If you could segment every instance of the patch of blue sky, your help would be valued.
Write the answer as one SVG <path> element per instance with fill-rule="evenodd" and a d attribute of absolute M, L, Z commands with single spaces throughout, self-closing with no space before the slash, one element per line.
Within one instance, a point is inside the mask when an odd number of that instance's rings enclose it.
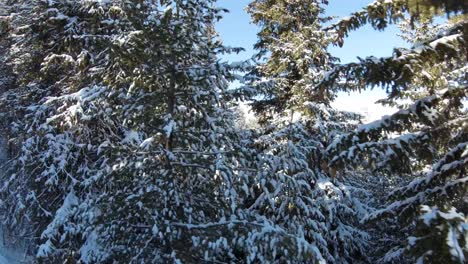
<path fill-rule="evenodd" d="M 350 34 L 342 47 L 331 47 L 330 52 L 344 63 L 357 61 L 357 57 L 364 58 L 370 56 L 380 57 L 391 56 L 395 47 L 409 47 L 409 44 L 405 42 L 398 36 L 399 32 L 397 25 L 392 25 L 384 31 L 376 31 L 371 26 L 367 25 Z M 237 47 L 243 47 L 245 51 L 244 53 L 224 55 L 223 59 L 232 62 L 247 60 L 255 53 L 253 47 L 257 39 L 258 27 L 250 22 L 250 17 L 245 10 L 245 8 L 251 0 L 218 0 L 218 6 L 228 9 L 230 12 L 224 15 L 224 17 L 216 26 L 221 38 L 226 46 Z M 345 93 L 340 93 L 333 105 L 339 109 L 356 112 L 366 115 L 365 121 L 371 121 L 379 118 L 383 115 L 389 114 L 395 111 L 394 109 L 375 104 L 376 101 L 385 97 L 387 93 L 381 88 L 377 87 L 372 90 L 368 89 L 361 92 Z M 345 17 L 372 2 L 372 0 L 331 0 L 326 10 L 327 15 L 339 17 Z"/>

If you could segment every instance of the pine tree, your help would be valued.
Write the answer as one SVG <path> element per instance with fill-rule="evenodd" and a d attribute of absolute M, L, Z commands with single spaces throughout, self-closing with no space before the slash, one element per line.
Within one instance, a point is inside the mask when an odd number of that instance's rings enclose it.
<path fill-rule="evenodd" d="M 467 257 L 466 186 L 467 142 L 466 4 L 462 1 L 412 0 L 378 0 L 332 26 L 323 13 L 327 1 L 254 0 L 247 9 L 260 28 L 255 65 L 229 65 L 219 62 L 218 54 L 240 50 L 221 46 L 213 26 L 224 10 L 215 7 L 215 0 L 144 0 L 132 1 L 0 0 L 0 131 L 9 146 L 8 161 L 2 165 L 0 192 L 0 225 L 11 246 L 21 247 L 37 263 L 97 263 L 118 262 L 167 263 L 291 263 L 446 262 L 463 263 Z M 356 63 L 342 64 L 327 52 L 329 45 L 341 45 L 348 33 L 368 23 L 379 30 L 402 20 L 403 37 L 414 45 L 409 49 L 396 49 L 393 56 L 386 58 L 368 57 Z M 390 94 L 382 103 L 401 108 L 398 112 L 373 123 L 360 126 L 360 115 L 331 109 L 330 104 L 338 92 L 366 89 L 372 86 L 383 86 Z M 249 130 L 235 124 L 237 117 L 232 95 L 240 95 L 252 101 L 262 127 Z M 244 79 L 245 86 L 238 90 L 228 90 L 228 81 L 234 79 L 233 70 L 251 69 Z M 442 13 L 455 14 L 445 25 L 434 27 L 429 20 Z"/>
<path fill-rule="evenodd" d="M 325 151 L 328 144 L 337 136 L 354 128 L 359 122 L 360 116 L 352 113 L 338 111 L 331 108 L 329 104 L 335 95 L 324 90 L 316 91 L 312 89 L 330 68 L 330 63 L 336 60 L 324 49 L 332 41 L 321 29 L 328 18 L 323 16 L 323 1 L 279 1 L 253 1 L 248 8 L 254 23 L 260 26 L 259 39 L 256 45 L 258 53 L 255 59 L 256 64 L 245 78 L 245 86 L 238 90 L 253 101 L 252 106 L 260 118 L 261 128 L 255 144 L 259 152 L 257 182 L 261 183 L 253 190 L 254 198 L 250 207 L 263 216 L 279 231 L 265 235 L 265 241 L 274 241 L 278 243 L 266 248 L 260 247 L 262 254 L 267 261 L 292 262 L 351 263 L 366 260 L 365 249 L 368 244 L 366 232 L 359 229 L 358 219 L 366 214 L 368 208 L 357 200 L 352 193 L 347 187 L 333 178 L 337 176 L 333 168 L 328 168 L 328 158 Z"/>
<path fill-rule="evenodd" d="M 11 2 L 10 14 L 16 13 L 9 22 L 13 30 L 6 35 L 15 47 L 8 50 L 9 66 L 18 77 L 15 95 L 24 94 L 10 112 L 22 109 L 18 135 L 22 136 L 20 156 L 14 159 L 14 165 L 1 188 L 3 222 L 29 242 L 39 262 L 51 263 L 74 259 L 89 263 L 109 261 L 135 261 L 152 262 L 178 260 L 193 262 L 228 257 L 223 249 L 226 238 L 222 237 L 230 220 L 235 219 L 237 195 L 233 186 L 242 182 L 242 177 L 232 178 L 238 169 L 232 164 L 241 164 L 231 139 L 235 134 L 226 103 L 220 100 L 230 75 L 227 67 L 217 63 L 216 53 L 225 50 L 212 36 L 212 23 L 218 19 L 222 10 L 213 7 L 213 1 L 186 1 L 22 1 Z"/>
<path fill-rule="evenodd" d="M 332 167 L 369 169 L 386 181 L 388 195 L 383 201 L 382 208 L 366 217 L 365 221 L 377 224 L 377 229 L 381 232 L 382 246 L 376 249 L 375 256 L 379 262 L 402 262 L 435 263 L 446 262 L 461 263 L 465 261 L 468 248 L 464 239 L 466 235 L 466 149 L 467 140 L 466 122 L 467 112 L 463 104 L 467 99 L 466 66 L 466 42 L 467 38 L 466 5 L 460 2 L 424 1 L 423 9 L 415 9 L 414 1 L 377 1 L 327 29 L 336 36 L 336 44 L 341 46 L 344 35 L 368 22 L 377 29 L 384 29 L 390 23 L 404 20 L 405 38 L 412 41 L 413 47 L 409 49 L 395 49 L 393 56 L 385 58 L 368 57 L 356 63 L 336 65 L 316 89 L 323 87 L 333 90 L 357 90 L 379 85 L 387 88 L 388 96 L 382 103 L 400 107 L 399 111 L 392 115 L 360 127 L 351 133 L 341 137 L 328 147 L 328 154 L 335 157 L 331 160 Z M 433 27 L 427 22 L 441 11 L 449 12 L 456 11 L 464 13 L 439 27 Z M 415 28 L 415 32 L 407 31 L 411 27 Z"/>
<path fill-rule="evenodd" d="M 322 23 L 329 20 L 321 15 L 323 11 L 322 1 L 254 1 L 249 5 L 248 10 L 252 17 L 253 22 L 260 26 L 259 39 L 255 46 L 258 51 L 257 60 L 267 58 L 267 63 L 257 63 L 253 71 L 247 77 L 248 82 L 256 87 L 255 91 L 260 94 L 262 98 L 257 98 L 254 102 L 253 107 L 261 117 L 260 121 L 268 119 L 270 115 L 287 110 L 297 111 L 301 113 L 307 112 L 303 103 L 310 101 L 321 103 L 330 101 L 329 94 L 320 93 L 311 90 L 311 84 L 317 76 L 326 71 L 330 60 L 334 60 L 324 48 L 330 40 L 319 29 Z"/>

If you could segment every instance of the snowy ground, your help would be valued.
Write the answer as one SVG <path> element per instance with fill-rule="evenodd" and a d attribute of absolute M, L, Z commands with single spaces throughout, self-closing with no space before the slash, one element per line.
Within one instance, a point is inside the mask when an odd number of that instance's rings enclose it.
<path fill-rule="evenodd" d="M 3 236 L 2 231 L 1 225 L 0 227 L 0 264 L 8 264 L 12 263 L 5 257 L 5 251 L 2 239 Z M 0 146 L 0 153 L 3 151 L 1 151 L 2 149 L 0 144 Z M 1 164 L 1 159 L 0 162 Z"/>
<path fill-rule="evenodd" d="M 7 255 L 4 248 L 3 247 L 3 242 L 1 238 L 2 236 L 3 238 L 1 226 L 0 228 L 0 264 L 12 264 L 15 262 L 10 259 L 6 257 Z M 6 159 L 6 153 L 5 148 L 6 142 L 4 138 L 0 135 L 0 165 L 2 165 Z"/>
<path fill-rule="evenodd" d="M 0 166 L 3 162 L 4 159 L 5 161 L 5 152 L 3 147 L 4 143 L 4 139 L 3 141 L 1 137 L 0 138 Z M 0 264 L 9 264 L 9 263 L 5 257 L 3 256 L 2 243 L 0 240 Z M 0 235 L 1 233 L 1 228 L 0 230 Z"/>
<path fill-rule="evenodd" d="M 10 264 L 10 263 L 6 258 L 1 255 L 0 256 L 0 264 Z"/>
<path fill-rule="evenodd" d="M 9 250 L 7 251 L 6 249 L 1 246 L 3 246 L 1 242 L 0 243 L 0 264 L 13 264 L 28 263 L 32 263 L 32 259 L 26 259 L 24 256 L 24 252 L 21 250 Z"/>

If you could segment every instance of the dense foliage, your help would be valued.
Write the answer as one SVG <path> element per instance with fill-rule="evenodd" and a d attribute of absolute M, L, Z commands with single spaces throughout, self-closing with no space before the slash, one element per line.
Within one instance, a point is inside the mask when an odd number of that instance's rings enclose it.
<path fill-rule="evenodd" d="M 368 57 L 356 63 L 335 66 L 327 79 L 321 85 L 347 90 L 379 85 L 387 88 L 388 96 L 382 103 L 397 106 L 400 110 L 392 115 L 360 127 L 351 133 L 343 135 L 326 150 L 333 157 L 331 163 L 338 167 L 371 169 L 375 173 L 381 173 L 384 180 L 388 182 L 389 195 L 385 195 L 379 209 L 369 215 L 363 220 L 375 226 L 380 234 L 382 243 L 377 249 L 375 256 L 381 262 L 462 263 L 466 261 L 467 249 L 466 239 L 467 235 L 467 179 L 466 175 L 467 161 L 467 111 L 466 104 L 468 95 L 466 61 L 468 33 L 465 14 L 453 17 L 445 25 L 432 26 L 429 18 L 423 16 L 404 18 L 402 11 L 409 8 L 398 1 L 376 1 L 365 10 L 327 29 L 338 33 L 338 45 L 349 31 L 369 21 L 379 29 L 386 27 L 388 20 L 402 20 L 403 37 L 413 45 L 410 49 L 395 49 L 393 56 L 385 58 Z M 386 11 L 378 15 L 374 10 L 379 8 Z M 367 19 L 361 20 L 356 18 L 364 14 Z"/>
<path fill-rule="evenodd" d="M 213 27 L 225 10 L 217 7 L 215 0 L 78 0 L 0 0 L 0 166 L 0 230 L 8 247 L 22 251 L 25 261 L 41 263 L 431 263 L 465 263 L 468 257 L 468 178 L 466 174 L 468 160 L 467 65 L 468 30 L 465 1 L 405 0 L 378 0 L 334 24 L 325 14 L 327 0 L 253 0 L 246 9 L 259 29 L 256 55 L 248 63 L 226 64 L 219 59 L 222 54 L 242 50 L 223 46 Z M 331 45 L 341 46 L 351 32 L 367 24 L 384 31 L 391 23 L 400 23 L 403 38 L 412 44 L 411 49 L 395 48 L 393 56 L 383 58 L 369 57 L 344 65 L 328 51 Z M 364 125 L 359 114 L 332 109 L 331 104 L 340 92 L 358 91 L 382 86 L 389 94 L 381 103 L 399 108 L 394 114 Z M 237 105 L 238 100 L 250 104 L 260 123 L 256 126 L 243 126 Z M 436 25 L 431 19 L 440 14 L 450 14 L 442 25 Z M 232 80 L 240 80 L 242 85 L 235 89 L 228 87 Z"/>

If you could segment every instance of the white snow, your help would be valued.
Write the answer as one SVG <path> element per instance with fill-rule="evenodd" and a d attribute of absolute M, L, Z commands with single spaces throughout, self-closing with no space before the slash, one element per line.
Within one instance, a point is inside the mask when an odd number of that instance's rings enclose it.
<path fill-rule="evenodd" d="M 141 148 L 147 150 L 150 148 L 153 143 L 155 139 L 154 137 L 149 137 L 151 138 L 148 138 L 144 140 L 143 141 L 140 145 Z"/>
<path fill-rule="evenodd" d="M 453 227 L 450 227 L 447 236 L 447 245 L 449 246 L 451 255 L 458 259 L 463 263 L 465 263 L 464 254 L 463 250 L 464 251 L 458 242 L 458 237 L 459 235 L 457 230 L 456 229 L 455 231 Z"/>
<path fill-rule="evenodd" d="M 93 231 L 87 236 L 86 241 L 79 251 L 81 256 L 80 260 L 84 263 L 92 263 L 96 261 L 98 262 L 102 259 L 100 258 L 105 258 L 107 255 L 107 253 L 98 242 L 98 237 L 97 232 Z"/>
<path fill-rule="evenodd" d="M 421 208 L 424 213 L 421 217 L 421 218 L 426 225 L 429 226 L 430 226 L 431 221 L 437 218 L 437 216 L 438 208 L 436 207 L 430 208 L 429 206 L 425 205 L 424 204 Z"/>
<path fill-rule="evenodd" d="M 6 145 L 6 139 L 0 136 L 0 165 L 4 164 L 7 158 L 5 147 Z M 3 248 L 3 244 L 1 240 L 0 241 L 0 264 L 11 264 L 11 262 L 6 258 L 5 249 Z M 2 234 L 2 230 L 0 225 L 0 234 Z"/>
<path fill-rule="evenodd" d="M 68 220 L 69 216 L 78 204 L 78 199 L 75 194 L 74 191 L 70 191 L 70 193 L 66 197 L 64 201 L 62 206 L 57 210 L 55 217 L 42 234 L 40 238 L 48 238 L 48 240 L 40 246 L 38 250 L 37 257 L 45 257 L 54 250 L 54 246 L 51 241 L 52 238 L 57 235 L 58 229 L 64 225 Z"/>
<path fill-rule="evenodd" d="M 3 238 L 2 240 L 3 235 L 2 231 L 2 227 L 0 225 L 0 264 L 7 264 L 28 263 L 32 263 L 32 260 L 25 256 L 25 249 L 23 248 L 6 248 L 3 239 L 9 239 L 7 238 Z"/>
<path fill-rule="evenodd" d="M 436 48 L 439 44 L 448 45 L 449 43 L 454 41 L 462 37 L 462 34 L 456 34 L 454 35 L 446 36 L 442 38 L 440 38 L 434 41 L 429 44 L 432 48 Z"/>
<path fill-rule="evenodd" d="M 176 122 L 174 120 L 170 119 L 168 123 L 167 123 L 163 129 L 165 133 L 167 139 L 168 138 L 172 135 L 173 130 L 175 130 L 176 126 Z"/>
<path fill-rule="evenodd" d="M 0 256 L 0 264 L 10 264 L 10 263 L 6 258 L 1 255 Z"/>
<path fill-rule="evenodd" d="M 141 137 L 140 133 L 134 130 L 128 130 L 126 131 L 125 132 L 125 136 L 123 140 L 122 139 L 122 143 L 135 144 L 139 145 L 140 144 L 142 143 Z"/>

